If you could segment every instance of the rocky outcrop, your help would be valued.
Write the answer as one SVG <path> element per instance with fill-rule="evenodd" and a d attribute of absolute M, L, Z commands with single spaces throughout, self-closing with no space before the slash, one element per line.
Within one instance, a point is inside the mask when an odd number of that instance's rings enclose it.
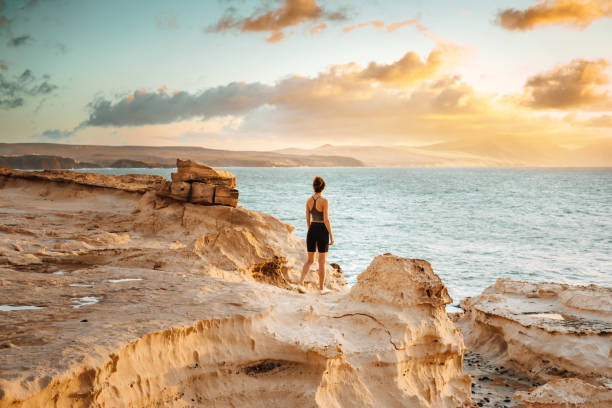
<path fill-rule="evenodd" d="M 183 160 L 177 159 L 177 173 L 171 173 L 172 182 L 169 188 L 159 194 L 164 195 L 182 201 L 187 201 L 198 204 L 211 205 L 225 205 L 233 207 L 237 207 L 238 197 L 238 190 L 235 189 L 236 185 L 236 179 L 234 175 L 228 171 L 216 169 L 201 163 L 190 160 Z"/>
<path fill-rule="evenodd" d="M 66 170 L 24 171 L 6 168 L 0 168 L 0 183 L 4 183 L 11 182 L 14 186 L 17 180 L 28 180 L 40 182 L 48 188 L 54 188 L 51 182 L 55 183 L 70 184 L 80 186 L 104 188 L 132 192 L 143 193 L 149 191 L 156 191 L 164 189 L 170 184 L 164 177 L 155 175 L 147 175 L 133 174 L 117 176 L 92 173 L 78 172 Z"/>
<path fill-rule="evenodd" d="M 450 300 L 444 286 L 427 262 L 385 254 L 376 258 L 349 292 L 338 267 L 328 280 L 329 294 L 300 294 L 292 290 L 305 256 L 305 244 L 292 234 L 293 228 L 266 214 L 225 206 L 203 206 L 159 196 L 154 189 L 139 193 L 111 188 L 85 188 L 81 184 L 48 182 L 43 179 L 5 176 L 0 196 L 0 373 L 0 407 L 81 406 L 118 407 L 302 406 L 306 407 L 391 406 L 424 407 L 467 407 L 470 403 L 470 378 L 462 372 L 463 341 L 460 334 L 443 309 Z M 316 276 L 308 275 L 306 285 L 315 288 Z"/>
<path fill-rule="evenodd" d="M 395 300 L 428 290 L 417 286 L 432 278 L 436 287 L 439 281 L 429 268 L 422 271 L 423 262 L 387 255 L 377 257 L 351 292 L 326 295 L 301 295 L 266 285 L 248 282 L 235 283 L 192 275 L 169 274 L 159 270 L 111 270 L 114 274 L 139 280 L 112 284 L 102 269 L 53 278 L 55 282 L 44 295 L 34 295 L 28 281 L 42 287 L 45 279 L 39 275 L 11 279 L 6 273 L 0 276 L 13 288 L 13 295 L 45 307 L 40 310 L 7 312 L 20 320 L 17 327 L 3 333 L 0 407 L 38 407 L 52 401 L 58 406 L 140 407 L 159 406 L 252 406 L 256 407 L 277 406 L 334 407 L 348 406 L 467 407 L 470 402 L 470 378 L 462 373 L 461 358 L 464 350 L 460 334 L 444 311 L 445 297 L 438 295 L 419 299 L 411 306 L 391 302 L 387 297 L 391 293 Z M 100 301 L 75 309 L 69 300 L 93 294 Z M 92 287 L 68 286 L 73 282 L 86 282 Z M 398 284 L 388 289 L 388 278 Z M 6 326 L 5 313 L 0 318 Z"/>
<path fill-rule="evenodd" d="M 575 286 L 553 283 L 536 284 L 499 278 L 496 283 L 487 289 L 479 297 L 466 299 L 460 304 L 466 313 L 458 322 L 462 329 L 466 343 L 472 349 L 487 353 L 504 365 L 513 367 L 532 377 L 547 381 L 561 377 L 573 376 L 585 379 L 594 379 L 609 376 L 612 371 L 612 360 L 610 356 L 612 349 L 612 289 L 594 286 Z"/>
<path fill-rule="evenodd" d="M 527 408 L 607 408 L 612 407 L 612 387 L 608 388 L 599 386 L 595 386 L 575 378 L 562 379 L 554 380 L 542 386 L 525 391 L 516 393 L 514 398 L 524 403 Z"/>
<path fill-rule="evenodd" d="M 578 396 L 597 391 L 598 395 L 609 395 L 598 387 L 612 387 L 612 289 L 598 286 L 576 286 L 554 283 L 531 283 L 499 278 L 496 283 L 487 289 L 478 297 L 466 299 L 460 303 L 465 313 L 455 321 L 461 329 L 468 348 L 486 356 L 489 361 L 541 382 L 552 382 L 533 390 L 518 392 L 515 397 L 534 406 L 599 406 L 574 404 L 572 394 L 575 390 Z M 583 382 L 588 383 L 583 387 L 574 386 Z M 550 405 L 542 403 L 548 398 Z M 564 398 L 568 405 L 561 405 Z"/>

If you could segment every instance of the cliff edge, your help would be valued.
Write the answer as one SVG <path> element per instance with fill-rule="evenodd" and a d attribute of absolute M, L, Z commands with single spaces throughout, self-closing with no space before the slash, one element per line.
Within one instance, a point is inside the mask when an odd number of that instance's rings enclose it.
<path fill-rule="evenodd" d="M 377 256 L 350 291 L 340 272 L 330 270 L 327 285 L 333 292 L 324 296 L 317 293 L 300 294 L 293 290 L 305 255 L 305 243 L 292 234 L 294 228 L 266 214 L 230 206 L 205 206 L 157 195 L 157 179 L 139 179 L 138 187 L 129 186 L 127 180 L 85 175 L 84 182 L 72 182 L 69 175 L 48 174 L 43 177 L 3 172 L 0 181 L 0 407 L 40 407 L 51 403 L 58 407 L 139 407 L 162 406 L 176 407 L 285 406 L 324 407 L 365 406 L 470 407 L 470 378 L 462 372 L 463 339 L 443 308 L 451 301 L 444 286 L 426 261 L 402 258 L 389 254 Z M 316 279 L 311 272 L 306 285 L 313 290 Z"/>

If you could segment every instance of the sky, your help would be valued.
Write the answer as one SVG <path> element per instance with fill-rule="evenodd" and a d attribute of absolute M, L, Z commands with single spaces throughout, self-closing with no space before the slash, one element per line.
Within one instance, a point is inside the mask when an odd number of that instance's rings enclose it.
<path fill-rule="evenodd" d="M 612 142 L 612 41 L 612 0 L 466 0 L 404 1 L 360 0 L 217 0 L 183 1 L 0 0 L 0 142 L 43 142 L 81 144 L 180 146 L 187 145 L 237 150 L 270 150 L 290 147 L 313 148 L 322 144 L 422 146 L 437 143 L 467 144 L 474 143 L 520 144 L 539 148 L 596 146 Z"/>

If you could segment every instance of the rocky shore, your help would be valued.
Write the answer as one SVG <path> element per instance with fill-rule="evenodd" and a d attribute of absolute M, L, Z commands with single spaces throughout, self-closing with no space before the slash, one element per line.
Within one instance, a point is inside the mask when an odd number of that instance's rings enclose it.
<path fill-rule="evenodd" d="M 496 371 L 487 376 L 481 388 L 488 389 L 495 378 L 510 373 L 518 380 L 512 387 L 518 392 L 513 394 L 514 399 L 530 407 L 612 407 L 612 288 L 593 286 L 578 286 L 555 283 L 543 283 L 537 284 L 506 279 L 499 279 L 496 283 L 487 289 L 478 297 L 466 299 L 460 303 L 465 313 L 454 317 L 455 322 L 461 329 L 467 347 L 479 357 L 473 361 L 474 369 L 479 369 L 485 362 Z"/>
<path fill-rule="evenodd" d="M 479 297 L 461 303 L 466 313 L 450 318 L 444 307 L 451 302 L 444 285 L 426 261 L 386 254 L 376 257 L 351 289 L 347 285 L 340 269 L 329 266 L 328 295 L 318 294 L 314 269 L 306 279 L 307 295 L 294 290 L 305 255 L 305 243 L 293 234 L 293 227 L 267 214 L 244 209 L 236 203 L 194 202 L 192 188 L 197 183 L 234 190 L 237 182 L 231 174 L 215 173 L 184 161 L 172 183 L 189 183 L 190 195 L 176 196 L 169 181 L 157 176 L 112 176 L 64 171 L 30 172 L 0 169 L 0 407 L 277 407 L 468 407 L 472 406 L 609 407 L 612 369 L 612 297 L 609 289 L 500 280 Z"/>

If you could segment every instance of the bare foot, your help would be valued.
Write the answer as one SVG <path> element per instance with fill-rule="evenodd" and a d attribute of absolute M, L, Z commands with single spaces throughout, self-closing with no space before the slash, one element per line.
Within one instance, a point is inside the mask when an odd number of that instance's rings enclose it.
<path fill-rule="evenodd" d="M 331 292 L 328 288 L 323 288 L 325 289 L 320 290 L 320 294 L 323 295 L 327 294 Z"/>
<path fill-rule="evenodd" d="M 300 293 L 304 294 L 307 293 L 306 289 L 302 286 L 304 285 L 299 284 L 297 287 L 297 291 Z"/>

